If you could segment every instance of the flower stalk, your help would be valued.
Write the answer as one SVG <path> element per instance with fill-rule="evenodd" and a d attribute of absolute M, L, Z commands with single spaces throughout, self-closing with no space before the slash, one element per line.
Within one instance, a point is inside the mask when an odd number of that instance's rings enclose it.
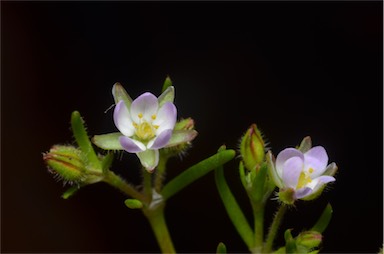
<path fill-rule="evenodd" d="M 265 253 L 270 253 L 272 249 L 275 238 L 279 228 L 282 222 L 282 220 L 284 216 L 287 209 L 287 205 L 283 204 L 281 204 L 276 214 L 275 215 L 271 225 L 267 236 L 265 245 L 263 251 Z"/>

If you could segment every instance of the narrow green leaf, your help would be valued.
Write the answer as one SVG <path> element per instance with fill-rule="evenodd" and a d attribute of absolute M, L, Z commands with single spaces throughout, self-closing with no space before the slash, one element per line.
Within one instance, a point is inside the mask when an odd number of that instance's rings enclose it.
<path fill-rule="evenodd" d="M 83 154 L 86 156 L 87 160 L 87 166 L 88 166 L 95 170 L 102 170 L 101 164 L 93 148 L 88 136 L 85 128 L 83 119 L 82 119 L 80 114 L 77 110 L 72 113 L 71 120 L 72 130 L 76 140 Z"/>
<path fill-rule="evenodd" d="M 63 193 L 61 197 L 64 199 L 67 199 L 72 196 L 80 189 L 79 186 L 75 185 L 73 186 L 72 186 Z"/>
<path fill-rule="evenodd" d="M 223 167 L 220 167 L 215 170 L 215 179 L 217 188 L 222 201 L 229 217 L 239 234 L 249 249 L 253 246 L 253 242 L 254 234 L 247 220 L 238 204 L 229 187 L 225 179 L 224 174 Z"/>
<path fill-rule="evenodd" d="M 331 205 L 328 203 L 326 207 L 320 217 L 316 223 L 311 229 L 311 231 L 315 231 L 321 233 L 323 233 L 327 227 L 332 217 L 333 210 Z"/>
<path fill-rule="evenodd" d="M 162 94 L 168 87 L 172 86 L 172 81 L 169 76 L 167 76 L 163 84 L 162 90 Z"/>
<path fill-rule="evenodd" d="M 227 253 L 227 249 L 224 243 L 220 242 L 217 247 L 216 252 L 218 254 L 225 254 Z"/>
<path fill-rule="evenodd" d="M 226 150 L 218 153 L 192 166 L 177 176 L 168 183 L 164 187 L 161 194 L 165 200 L 169 198 L 201 177 L 205 175 L 211 171 L 227 162 L 234 158 L 235 154 L 235 150 Z"/>
<path fill-rule="evenodd" d="M 130 109 L 131 103 L 132 103 L 132 99 L 120 83 L 116 82 L 118 83 L 115 83 L 112 89 L 112 92 L 114 99 L 116 105 L 119 101 L 123 100 L 127 108 Z"/>
<path fill-rule="evenodd" d="M 123 150 L 123 148 L 120 143 L 119 141 L 119 137 L 123 135 L 119 132 L 115 132 L 115 133 L 104 134 L 100 135 L 96 135 L 92 138 L 92 142 L 97 146 L 105 150 Z"/>

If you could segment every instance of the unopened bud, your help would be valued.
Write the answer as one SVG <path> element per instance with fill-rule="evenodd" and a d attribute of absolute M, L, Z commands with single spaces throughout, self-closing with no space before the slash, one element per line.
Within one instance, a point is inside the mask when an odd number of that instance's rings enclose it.
<path fill-rule="evenodd" d="M 45 162 L 51 171 L 55 173 L 61 178 L 65 181 L 74 182 L 81 181 L 84 176 L 85 166 L 80 156 L 81 152 L 80 150 L 72 146 L 68 146 L 56 145 L 51 148 L 49 152 L 44 154 L 43 158 Z"/>
<path fill-rule="evenodd" d="M 256 125 L 257 124 L 252 124 L 243 137 L 241 141 L 240 148 L 240 152 L 242 156 L 244 163 L 245 167 L 250 171 L 256 170 L 257 171 L 260 165 L 264 160 L 265 155 L 265 151 L 264 142 L 261 134 Z"/>
<path fill-rule="evenodd" d="M 322 241 L 322 237 L 321 233 L 314 231 L 306 231 L 301 233 L 297 236 L 296 243 L 296 244 L 307 248 L 310 249 L 316 248 L 320 245 Z"/>

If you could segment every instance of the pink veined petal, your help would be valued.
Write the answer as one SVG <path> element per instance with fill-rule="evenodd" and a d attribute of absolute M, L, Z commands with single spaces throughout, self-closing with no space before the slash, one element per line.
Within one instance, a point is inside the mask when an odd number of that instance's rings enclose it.
<path fill-rule="evenodd" d="M 124 102 L 123 101 L 119 101 L 114 110 L 113 119 L 114 117 L 114 122 L 116 126 L 121 133 L 126 136 L 132 136 L 134 133 L 134 127 L 128 110 Z"/>
<path fill-rule="evenodd" d="M 309 195 L 313 192 L 311 188 L 307 187 L 303 187 L 305 188 L 301 188 L 295 191 L 295 197 L 296 199 L 300 199 Z"/>
<path fill-rule="evenodd" d="M 312 172 L 310 177 L 315 178 L 323 174 L 326 169 L 328 162 L 328 156 L 325 150 L 322 146 L 317 146 L 312 148 L 304 154 L 305 171 L 308 172 L 311 167 L 313 170 L 313 174 Z"/>
<path fill-rule="evenodd" d="M 144 119 L 148 122 L 149 122 L 153 121 L 151 117 L 157 113 L 158 109 L 158 101 L 156 97 L 152 94 L 148 92 L 146 92 L 134 100 L 131 105 L 131 116 L 133 120 L 137 123 L 141 122 L 140 121 L 139 115 L 141 114 L 143 118 Z"/>
<path fill-rule="evenodd" d="M 330 182 L 336 181 L 336 179 L 334 177 L 330 176 L 321 176 L 314 179 L 313 179 L 311 183 L 307 184 L 307 187 L 311 188 L 313 191 L 314 192 L 315 192 L 325 184 L 329 183 Z"/>
<path fill-rule="evenodd" d="M 168 143 L 169 142 L 172 135 L 173 130 L 171 129 L 167 129 L 169 130 L 165 130 L 153 139 L 154 140 L 149 141 L 147 145 L 148 149 L 159 149 L 165 147 Z"/>
<path fill-rule="evenodd" d="M 157 117 L 153 122 L 153 124 L 159 126 L 159 127 L 156 131 L 157 136 L 165 130 L 170 129 L 174 130 L 173 129 L 175 125 L 177 116 L 177 110 L 174 104 L 170 102 L 166 102 L 159 110 L 157 116 Z"/>
<path fill-rule="evenodd" d="M 137 155 L 139 158 L 141 163 L 149 173 L 152 173 L 155 168 L 157 167 L 159 160 L 159 151 L 157 150 L 148 149 L 144 151 L 137 153 Z"/>
<path fill-rule="evenodd" d="M 304 160 L 304 156 L 301 151 L 298 150 L 294 148 L 287 148 L 285 149 L 279 153 L 276 159 L 275 166 L 279 177 L 282 178 L 283 172 L 283 167 L 285 162 L 289 159 L 293 157 L 298 157 Z"/>
<path fill-rule="evenodd" d="M 303 162 L 302 158 L 298 157 L 292 157 L 285 162 L 283 166 L 283 170 L 282 177 L 284 185 L 291 188 L 296 189 L 300 175 L 302 171 L 303 167 Z"/>
<path fill-rule="evenodd" d="M 146 150 L 146 148 L 144 144 L 138 141 L 125 136 L 121 136 L 119 139 L 119 141 L 124 150 L 130 153 L 136 153 L 141 152 Z"/>

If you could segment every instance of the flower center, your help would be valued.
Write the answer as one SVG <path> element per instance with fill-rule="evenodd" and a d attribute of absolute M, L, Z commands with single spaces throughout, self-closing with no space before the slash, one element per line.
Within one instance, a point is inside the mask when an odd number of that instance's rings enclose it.
<path fill-rule="evenodd" d="M 311 168 L 307 171 L 309 171 L 309 174 L 303 171 L 301 173 L 299 177 L 298 183 L 296 188 L 299 189 L 305 186 L 309 183 L 313 181 L 312 180 L 310 176 L 310 174 L 312 174 L 314 170 L 312 169 L 314 168 Z"/>
<path fill-rule="evenodd" d="M 156 129 L 160 128 L 159 127 L 158 125 L 153 125 L 152 122 L 148 122 L 144 119 L 143 118 L 143 114 L 140 113 L 138 116 L 140 120 L 139 119 L 139 123 L 135 123 L 135 121 L 133 124 L 135 128 L 135 133 L 138 138 L 145 141 L 149 140 L 156 136 Z M 156 115 L 154 115 L 150 118 L 153 120 L 157 119 L 156 118 Z"/>

